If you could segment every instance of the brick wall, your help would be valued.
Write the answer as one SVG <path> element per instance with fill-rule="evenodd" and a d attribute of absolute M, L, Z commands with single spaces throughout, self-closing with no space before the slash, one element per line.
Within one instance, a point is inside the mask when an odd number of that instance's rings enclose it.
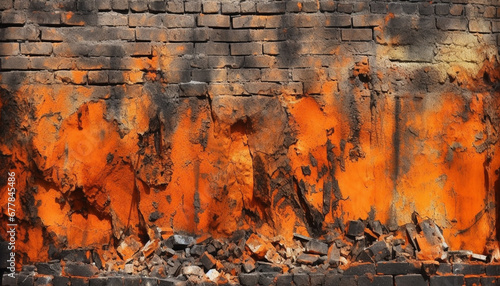
<path fill-rule="evenodd" d="M 119 241 L 128 232 L 146 235 L 156 227 L 175 232 L 230 234 L 238 228 L 252 228 L 268 235 L 302 233 L 318 236 L 327 228 L 339 227 L 343 221 L 372 216 L 393 227 L 408 221 L 413 211 L 433 218 L 442 228 L 452 247 L 485 252 L 487 241 L 496 241 L 496 200 L 500 193 L 498 145 L 499 91 L 500 2 L 493 0 L 389 1 L 183 1 L 71 0 L 52 1 L 0 0 L 1 134 L 0 145 L 2 169 L 18 172 L 20 239 L 26 240 L 20 247 L 24 260 L 47 260 L 49 248 L 73 248 Z"/>

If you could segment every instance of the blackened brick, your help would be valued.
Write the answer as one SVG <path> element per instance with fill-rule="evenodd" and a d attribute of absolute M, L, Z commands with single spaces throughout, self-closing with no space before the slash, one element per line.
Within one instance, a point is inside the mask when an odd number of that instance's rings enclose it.
<path fill-rule="evenodd" d="M 370 276 L 364 275 L 358 277 L 358 286 L 393 286 L 393 277 L 390 275 L 374 276 Z"/>
<path fill-rule="evenodd" d="M 451 275 L 449 276 L 431 276 L 430 279 L 430 286 L 450 286 L 461 285 L 465 284 L 464 275 Z"/>
<path fill-rule="evenodd" d="M 176 42 L 203 42 L 207 41 L 209 37 L 208 35 L 208 31 L 205 29 L 184 29 L 180 28 L 182 29 L 178 29 L 170 30 L 168 37 L 169 41 Z"/>
<path fill-rule="evenodd" d="M 458 16 L 462 15 L 464 10 L 464 6 L 462 5 L 453 4 L 450 8 L 449 13 L 454 16 Z"/>
<path fill-rule="evenodd" d="M 293 279 L 294 285 L 301 286 L 309 285 L 309 275 L 306 273 L 297 273 L 293 274 Z"/>
<path fill-rule="evenodd" d="M 357 280 L 358 276 L 347 275 L 343 275 L 341 278 L 340 284 L 338 285 L 343 286 L 357 286 Z"/>
<path fill-rule="evenodd" d="M 62 272 L 62 268 L 60 263 L 36 263 L 35 265 L 37 269 L 37 273 L 40 274 L 49 275 L 60 276 Z"/>
<path fill-rule="evenodd" d="M 141 286 L 147 286 L 158 285 L 158 279 L 153 277 L 142 277 L 141 280 Z"/>
<path fill-rule="evenodd" d="M 25 26 L 23 27 L 9 27 L 0 29 L 0 38 L 2 41 L 9 40 L 36 40 L 38 37 L 39 32 L 36 27 L 32 26 Z"/>
<path fill-rule="evenodd" d="M 341 32 L 341 36 L 343 41 L 371 41 L 373 37 L 372 34 L 372 30 L 370 29 L 342 29 Z"/>
<path fill-rule="evenodd" d="M 464 31 L 467 29 L 467 20 L 464 18 L 449 18 L 439 17 L 441 18 L 437 18 L 437 28 L 442 30 L 451 31 L 455 30 Z"/>
<path fill-rule="evenodd" d="M 111 5 L 112 3 L 112 9 L 118 11 L 124 11 L 129 9 L 128 2 L 128 0 L 112 0 Z"/>
<path fill-rule="evenodd" d="M 324 0 L 320 1 L 320 11 L 325 12 L 334 12 L 336 9 L 336 1 L 330 0 Z"/>
<path fill-rule="evenodd" d="M 289 70 L 285 69 L 263 69 L 262 72 L 262 79 L 263 81 L 274 82 L 281 82 L 288 81 L 290 78 L 290 74 Z"/>
<path fill-rule="evenodd" d="M 436 4 L 435 9 L 436 16 L 437 15 L 448 15 L 450 8 L 449 4 Z"/>
<path fill-rule="evenodd" d="M 375 269 L 375 265 L 371 264 L 372 263 L 368 263 L 366 264 L 362 264 L 354 265 L 345 270 L 344 275 L 357 275 L 370 274 L 374 274 L 376 273 Z"/>
<path fill-rule="evenodd" d="M 403 3 L 401 4 L 403 12 L 403 13 L 408 14 L 413 14 L 417 13 L 418 9 L 417 3 Z"/>
<path fill-rule="evenodd" d="M 45 43 L 39 42 L 41 43 L 22 43 L 21 46 L 21 53 L 25 55 L 50 55 L 52 52 L 52 44 L 50 43 Z"/>
<path fill-rule="evenodd" d="M 236 70 L 230 69 L 232 70 L 228 70 L 228 80 L 231 81 L 235 82 L 242 81 L 256 81 L 260 79 L 261 75 L 261 71 L 258 69 L 240 69 Z"/>
<path fill-rule="evenodd" d="M 212 56 L 208 57 L 208 65 L 213 68 L 231 68 L 233 69 L 242 67 L 244 62 L 244 57 L 224 56 Z"/>
<path fill-rule="evenodd" d="M 24 24 L 26 21 L 26 14 L 22 11 L 3 11 L 1 14 L 1 23 L 4 24 Z"/>
<path fill-rule="evenodd" d="M 500 282 L 500 278 L 496 277 L 482 277 L 480 278 L 481 284 L 479 285 L 484 286 L 495 286 L 499 285 L 498 282 Z"/>
<path fill-rule="evenodd" d="M 344 13 L 351 14 L 353 11 L 353 5 L 350 3 L 338 3 L 337 7 L 337 11 L 340 13 Z"/>
<path fill-rule="evenodd" d="M 451 264 L 444 263 L 440 263 L 437 270 L 437 274 L 442 275 L 451 274 L 453 269 Z"/>
<path fill-rule="evenodd" d="M 128 22 L 129 26 L 134 27 L 138 26 L 153 27 L 157 27 L 161 25 L 162 21 L 161 17 L 158 15 L 146 13 L 143 13 L 139 14 L 130 14 L 128 20 Z"/>
<path fill-rule="evenodd" d="M 7 55 L 18 55 L 20 50 L 19 45 L 19 43 L 0 43 L 0 55 L 4 56 Z"/>
<path fill-rule="evenodd" d="M 98 15 L 94 13 L 78 13 L 69 12 L 62 14 L 62 22 L 64 25 L 73 26 L 75 26 L 96 25 L 98 22 Z M 125 20 L 125 24 L 126 26 L 126 22 Z"/>
<path fill-rule="evenodd" d="M 387 4 L 384 2 L 371 2 L 370 5 L 370 10 L 372 13 L 381 14 L 385 14 L 387 11 Z"/>
<path fill-rule="evenodd" d="M 434 12 L 434 8 L 431 3 L 423 2 L 422 3 L 418 3 L 418 10 L 420 15 L 432 15 Z"/>
<path fill-rule="evenodd" d="M 251 273 L 247 274 L 240 274 L 239 277 L 239 281 L 242 285 L 247 286 L 249 286 L 258 285 L 259 281 L 259 273 Z"/>
<path fill-rule="evenodd" d="M 292 285 L 293 277 L 293 275 L 291 274 L 282 274 L 277 277 L 276 285 L 279 286 L 285 286 Z"/>
<path fill-rule="evenodd" d="M 265 14 L 274 14 L 285 13 L 286 9 L 286 3 L 284 2 L 257 2 L 257 4 L 256 8 L 258 13 Z"/>
<path fill-rule="evenodd" d="M 257 55 L 262 54 L 262 45 L 259 43 L 254 42 L 250 42 L 248 43 L 235 43 L 231 44 L 231 55 Z"/>
<path fill-rule="evenodd" d="M 69 276 L 90 277 L 94 275 L 98 272 L 98 269 L 94 266 L 90 264 L 68 262 L 64 265 L 63 270 L 64 268 L 64 273 Z M 70 72 L 73 73 L 75 72 Z"/>
<path fill-rule="evenodd" d="M 88 278 L 78 277 L 72 277 L 68 280 L 70 280 L 70 285 L 73 286 L 82 286 L 89 285 L 89 280 Z M 54 285 L 65 285 L 65 284 L 56 284 L 54 281 Z M 55 281 L 55 278 L 54 279 Z"/>
<path fill-rule="evenodd" d="M 217 55 L 229 55 L 229 45 L 226 43 L 196 43 L 195 46 L 195 50 L 196 54 Z"/>
<path fill-rule="evenodd" d="M 485 271 L 487 276 L 500 276 L 500 264 L 489 264 L 485 266 Z"/>
<path fill-rule="evenodd" d="M 96 8 L 100 11 L 107 11 L 111 10 L 111 1 L 113 0 L 101 0 L 96 2 Z"/>
<path fill-rule="evenodd" d="M 250 35 L 248 39 L 248 40 L 253 41 L 281 41 L 286 39 L 286 31 L 285 31 L 281 29 L 252 29 L 248 31 Z M 231 32 L 236 32 L 236 29 Z M 248 33 L 245 30 L 244 34 Z"/>
<path fill-rule="evenodd" d="M 91 70 L 106 69 L 110 69 L 111 67 L 111 61 L 109 57 L 84 57 L 77 59 L 75 62 L 77 68 L 81 70 Z M 31 60 L 33 66 L 33 60 L 36 58 L 32 58 Z M 54 58 L 60 60 L 66 58 Z M 70 67 L 66 68 L 60 68 L 63 69 L 70 69 Z"/>
<path fill-rule="evenodd" d="M 351 16 L 345 15 L 333 15 L 331 16 L 327 16 L 325 19 L 325 26 L 328 27 L 349 27 L 351 24 Z"/>
<path fill-rule="evenodd" d="M 16 56 L 9 56 L 11 57 L 6 57 L 0 58 L 0 68 L 6 70 L 21 70 L 28 69 L 29 65 L 29 59 L 28 57 Z"/>
<path fill-rule="evenodd" d="M 136 31 L 136 39 L 139 41 L 149 41 L 162 42 L 166 42 L 168 41 L 170 36 L 171 36 L 168 30 L 164 29 L 152 28 L 137 28 Z M 172 31 L 172 33 L 177 32 L 182 36 L 186 36 L 186 33 L 181 33 L 177 29 Z M 182 40 L 173 40 L 176 42 L 181 41 L 185 41 L 181 39 Z"/>
<path fill-rule="evenodd" d="M 40 25 L 59 25 L 61 22 L 61 14 L 59 11 L 53 12 L 49 12 L 35 11 L 28 14 L 28 19 L 31 21 Z"/>
<path fill-rule="evenodd" d="M 463 264 L 459 263 L 457 264 L 453 264 L 453 274 L 475 275 L 484 274 L 485 272 L 485 266 L 480 264 Z"/>
<path fill-rule="evenodd" d="M 203 69 L 199 70 L 193 70 L 192 73 L 191 77 L 193 81 L 208 82 L 206 83 L 213 82 L 222 82 L 227 80 L 227 71 L 224 69 Z"/>
<path fill-rule="evenodd" d="M 124 50 L 126 55 L 133 56 L 150 56 L 152 53 L 152 48 L 150 43 L 125 43 L 127 44 L 123 44 Z"/>
<path fill-rule="evenodd" d="M 417 274 L 408 274 L 410 275 L 405 275 L 395 276 L 394 278 L 395 286 L 428 286 L 428 283 L 424 276 Z M 459 285 L 463 285 L 461 284 L 456 284 Z"/>
<path fill-rule="evenodd" d="M 353 24 L 353 27 L 363 27 L 378 26 L 382 26 L 384 23 L 384 15 L 379 15 L 370 14 L 366 15 L 357 15 L 353 16 L 352 20 Z"/>
<path fill-rule="evenodd" d="M 324 285 L 325 281 L 325 276 L 327 276 L 323 273 L 310 273 L 309 275 L 310 285 L 313 286 L 320 286 Z M 280 86 L 276 85 L 276 89 L 280 88 L 278 87 Z"/>
<path fill-rule="evenodd" d="M 378 275 L 379 274 L 398 275 L 402 275 L 412 273 L 419 273 L 419 268 L 415 267 L 414 265 L 407 262 L 398 262 L 388 261 L 386 262 L 378 262 L 376 266 Z"/>
<path fill-rule="evenodd" d="M 258 55 L 256 56 L 246 56 L 244 62 L 244 66 L 250 68 L 269 68 L 275 66 L 276 62 L 276 58 L 271 56 L 263 55 Z"/>
<path fill-rule="evenodd" d="M 54 57 L 31 57 L 30 59 L 30 63 L 31 69 L 38 70 L 51 70 L 66 69 L 70 69 L 74 67 L 74 60 L 70 58 Z"/>
<path fill-rule="evenodd" d="M 96 277 L 94 278 L 90 278 L 89 281 L 89 286 L 107 286 L 108 284 L 108 277 Z"/>
<path fill-rule="evenodd" d="M 96 9 L 97 9 L 96 2 L 96 0 L 78 0 L 77 3 L 77 10 L 82 11 L 92 11 Z"/>
<path fill-rule="evenodd" d="M 105 13 L 100 13 L 99 12 L 97 21 L 98 25 L 103 26 L 127 26 L 129 21 L 127 15 L 119 14 L 121 13 L 111 12 L 107 12 Z"/>
<path fill-rule="evenodd" d="M 184 12 L 184 5 L 183 1 L 167 1 L 167 4 L 166 11 L 170 13 L 179 13 L 179 14 Z"/>
<path fill-rule="evenodd" d="M 403 4 L 400 2 L 392 2 L 388 4 L 388 12 L 398 15 L 403 13 L 403 8 L 401 4 Z"/>
<path fill-rule="evenodd" d="M 148 3 L 149 10 L 153 12 L 165 12 L 167 9 L 167 3 L 164 1 L 152 1 Z"/>
<path fill-rule="evenodd" d="M 191 54 L 193 53 L 194 49 L 193 43 L 167 43 L 169 44 L 164 44 L 163 47 L 165 47 L 168 52 L 169 57 L 170 56 L 178 56 L 182 55 Z"/>
<path fill-rule="evenodd" d="M 171 28 L 195 27 L 195 19 L 194 15 L 174 15 L 168 14 L 163 16 L 163 22 L 164 26 Z"/>
<path fill-rule="evenodd" d="M 210 31 L 210 40 L 217 42 L 247 42 L 251 40 L 250 34 L 250 30 L 236 30 L 218 29 L 214 29 Z M 254 30 L 257 31 L 264 31 L 262 30 Z"/>
<path fill-rule="evenodd" d="M 103 84 L 108 82 L 108 72 L 106 71 L 89 71 L 88 74 L 88 83 L 91 84 Z"/>

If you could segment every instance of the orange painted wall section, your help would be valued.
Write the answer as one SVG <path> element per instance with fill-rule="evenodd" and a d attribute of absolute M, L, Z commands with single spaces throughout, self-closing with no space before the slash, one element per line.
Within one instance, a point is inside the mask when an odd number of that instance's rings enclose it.
<path fill-rule="evenodd" d="M 309 61 L 308 76 L 297 75 L 293 81 L 300 89 L 290 89 L 290 83 L 273 86 L 271 92 L 240 92 L 240 79 L 216 78 L 206 83 L 207 89 L 193 95 L 161 75 L 178 70 L 177 61 L 189 51 L 162 43 L 153 43 L 150 55 L 129 57 L 126 71 L 119 70 L 127 81 L 119 84 L 89 84 L 90 71 L 70 67 L 67 80 L 42 83 L 31 74 L 12 85 L 3 72 L 0 88 L 0 121 L 2 125 L 0 148 L 1 182 L 6 181 L 8 171 L 16 173 L 18 236 L 18 250 L 22 262 L 48 260 L 52 249 L 115 246 L 126 236 L 134 234 L 145 240 L 152 231 L 229 236 L 238 229 L 250 229 L 270 237 L 281 235 L 291 241 L 293 233 L 318 237 L 350 220 L 374 218 L 391 228 L 410 222 L 413 211 L 432 219 L 440 226 L 451 249 L 465 249 L 484 254 L 498 247 L 500 184 L 500 144 L 498 137 L 500 118 L 500 69 L 497 43 L 481 33 L 442 31 L 429 61 L 419 59 L 428 55 L 424 45 L 404 44 L 402 36 L 393 34 L 395 14 L 386 14 L 373 30 L 373 39 L 364 53 L 354 41 L 326 47 L 329 55 L 297 50 L 298 58 Z M 278 65 L 281 58 L 268 55 L 271 70 L 284 70 L 294 75 L 298 68 Z M 7 201 L 6 183 L 0 186 L 0 202 Z M 232 95 L 223 91 L 223 83 L 231 90 Z M 3 218 L 7 218 L 7 211 L 2 202 Z M 281 33 L 292 33 L 284 28 L 276 28 Z M 242 77 L 244 84 L 254 83 Z M 221 69 L 227 72 L 232 68 L 225 66 Z"/>

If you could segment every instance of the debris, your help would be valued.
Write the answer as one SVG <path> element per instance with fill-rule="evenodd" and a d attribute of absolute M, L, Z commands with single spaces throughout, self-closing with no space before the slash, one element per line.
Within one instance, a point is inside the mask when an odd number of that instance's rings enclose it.
<path fill-rule="evenodd" d="M 363 236 L 365 227 L 365 225 L 362 221 L 358 220 L 351 220 L 350 222 L 349 220 L 347 235 L 352 237 L 356 237 Z"/>
<path fill-rule="evenodd" d="M 206 270 L 212 269 L 216 264 L 217 260 L 210 254 L 207 252 L 205 252 L 200 258 L 200 262 L 202 263 Z"/>
<path fill-rule="evenodd" d="M 253 234 L 246 240 L 246 245 L 251 252 L 259 259 L 260 259 L 264 258 L 268 250 L 273 247 L 269 242 L 263 239 L 259 236 L 257 234 Z"/>
<path fill-rule="evenodd" d="M 328 245 L 316 239 L 313 239 L 308 242 L 307 242 L 305 246 L 307 254 L 308 253 L 314 254 L 327 255 L 328 253 Z"/>
<path fill-rule="evenodd" d="M 137 236 L 133 235 L 126 237 L 120 244 L 117 248 L 118 253 L 119 253 L 124 260 L 127 260 L 131 258 L 135 253 L 141 249 L 142 245 L 140 242 L 140 240 Z"/>
<path fill-rule="evenodd" d="M 217 282 L 218 278 L 219 278 L 220 274 L 217 270 L 213 269 L 209 270 L 206 274 L 207 278 L 211 281 L 213 282 Z"/>
<path fill-rule="evenodd" d="M 319 259 L 319 256 L 317 255 L 302 253 L 304 254 L 300 254 L 297 258 L 297 262 L 303 264 L 311 265 L 315 264 Z"/>

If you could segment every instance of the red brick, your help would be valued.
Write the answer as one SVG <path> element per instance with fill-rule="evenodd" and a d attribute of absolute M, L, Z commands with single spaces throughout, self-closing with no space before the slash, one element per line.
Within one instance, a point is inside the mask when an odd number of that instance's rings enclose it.
<path fill-rule="evenodd" d="M 170 56 L 176 56 L 181 55 L 192 54 L 194 49 L 193 43 L 168 43 L 170 44 L 166 44 L 162 47 L 165 47 L 168 51 Z"/>
<path fill-rule="evenodd" d="M 269 43 L 263 43 L 263 52 L 264 54 L 273 55 L 279 55 L 280 51 L 280 49 L 281 43 L 271 42 Z"/>
<path fill-rule="evenodd" d="M 19 55 L 20 48 L 19 47 L 19 43 L 0 43 L 0 55 L 5 56 L 15 55 Z"/>
<path fill-rule="evenodd" d="M 500 32 L 500 21 L 492 21 L 492 32 L 496 33 L 499 32 Z"/>
<path fill-rule="evenodd" d="M 229 28 L 230 26 L 230 16 L 226 15 L 212 15 L 210 14 L 206 15 L 202 14 L 198 16 L 197 21 L 198 26 L 216 27 L 219 28 Z"/>
<path fill-rule="evenodd" d="M 380 26 L 384 25 L 385 21 L 384 20 L 384 15 L 369 14 L 367 15 L 357 15 L 353 16 L 352 20 L 353 24 L 353 27 L 365 27 L 376 26 Z"/>
<path fill-rule="evenodd" d="M 263 69 L 262 72 L 262 81 L 275 82 L 281 82 L 288 81 L 290 78 L 290 71 L 287 69 Z"/>
<path fill-rule="evenodd" d="M 232 95 L 242 95 L 246 93 L 242 84 L 233 83 L 229 84 L 225 83 L 211 83 L 208 88 L 208 92 L 211 96 Z"/>
<path fill-rule="evenodd" d="M 373 39 L 372 30 L 370 29 L 345 29 L 341 30 L 341 36 L 343 41 L 370 41 Z"/>
<path fill-rule="evenodd" d="M 52 52 L 52 44 L 50 43 L 22 43 L 21 46 L 21 53 L 27 55 L 50 55 Z"/>
<path fill-rule="evenodd" d="M 151 27 L 157 27 L 161 25 L 162 21 L 160 16 L 159 15 L 151 14 L 130 14 L 128 20 L 128 22 L 129 26 L 134 27 L 138 26 Z"/>
<path fill-rule="evenodd" d="M 193 15 L 174 15 L 168 14 L 164 16 L 163 17 L 163 25 L 170 28 L 185 28 L 194 27 L 195 25 L 195 16 Z"/>

